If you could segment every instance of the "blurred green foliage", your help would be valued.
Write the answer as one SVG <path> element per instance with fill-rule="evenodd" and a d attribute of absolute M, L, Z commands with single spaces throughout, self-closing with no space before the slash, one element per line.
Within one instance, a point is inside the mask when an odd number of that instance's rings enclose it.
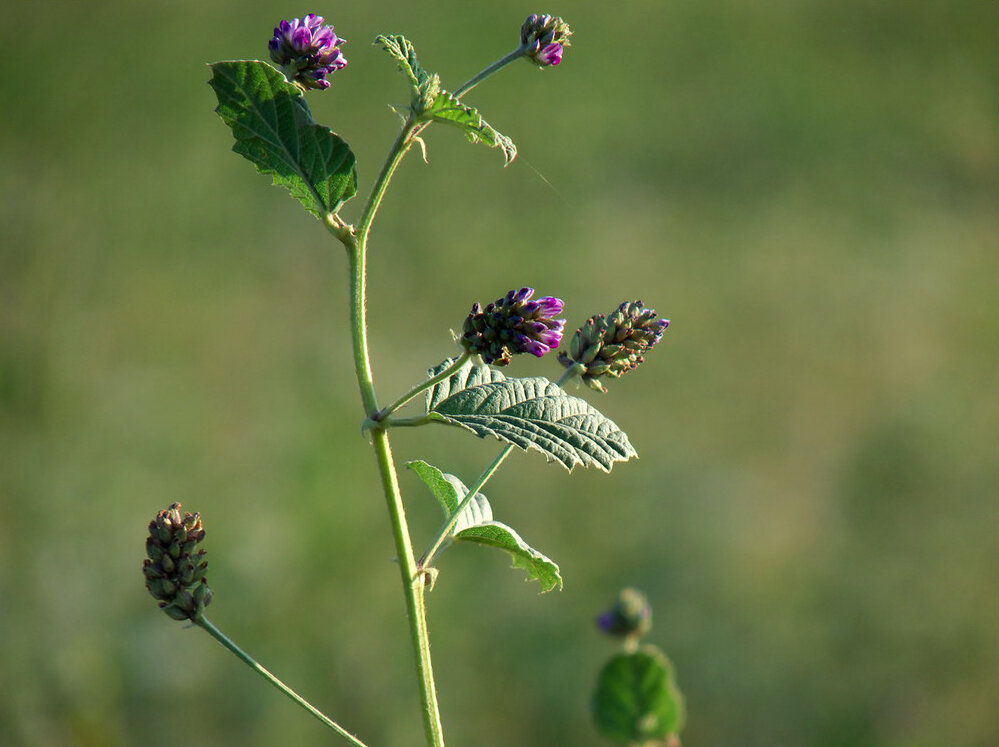
<path fill-rule="evenodd" d="M 531 454 L 515 454 L 488 491 L 502 517 L 562 567 L 565 591 L 541 596 L 498 554 L 459 546 L 446 553 L 430 604 L 432 639 L 449 745 L 601 745 L 586 716 L 592 681 L 610 651 L 591 619 L 621 585 L 646 589 L 688 705 L 688 745 L 992 745 L 996 716 L 996 122 L 995 8 L 980 2 L 574 2 L 561 8 L 449 2 L 344 4 L 315 8 L 258 3 L 9 3 L 5 9 L 0 108 L 0 739 L 3 745 L 176 745 L 216 745 L 329 744 L 329 736 L 202 633 L 167 620 L 144 591 L 140 569 L 146 522 L 175 499 L 205 516 L 215 622 L 266 665 L 372 745 L 413 744 L 420 720 L 391 540 L 366 443 L 346 338 L 345 258 L 320 225 L 234 153 L 207 84 L 209 60 L 265 56 L 271 26 L 282 17 L 322 12 L 348 40 L 349 66 L 312 108 L 354 147 L 364 195 L 398 124 L 387 103 L 405 105 L 406 90 L 389 58 L 367 43 L 379 33 L 406 33 L 426 66 L 453 86 L 515 45 L 521 19 L 531 10 L 563 14 L 576 32 L 562 66 L 541 72 L 519 64 L 475 90 L 468 100 L 520 147 L 509 169 L 447 128 L 428 132 L 429 164 L 410 156 L 389 193 L 374 231 L 370 279 L 374 366 L 382 398 L 401 392 L 453 349 L 450 337 L 471 305 L 525 284 L 566 299 L 570 325 L 639 297 L 673 322 L 644 368 L 591 398 L 628 431 L 643 459 L 603 473 L 566 473 Z M 423 458 L 469 480 L 494 456 L 496 445 L 442 429 L 397 434 L 397 459 Z M 418 547 L 440 511 L 414 475 L 401 474 Z M 557 362 L 517 361 L 513 375 L 558 375 Z"/>

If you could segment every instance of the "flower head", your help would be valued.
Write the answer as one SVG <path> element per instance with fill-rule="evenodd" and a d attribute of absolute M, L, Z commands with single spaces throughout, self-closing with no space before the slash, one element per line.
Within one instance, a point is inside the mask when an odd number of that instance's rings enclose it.
<path fill-rule="evenodd" d="M 180 513 L 181 503 L 173 503 L 169 509 L 160 511 L 149 525 L 149 534 L 146 540 L 146 549 L 148 557 L 143 563 L 143 572 L 149 592 L 159 603 L 160 607 L 173 619 L 194 621 L 211 601 L 212 593 L 205 579 L 207 563 L 204 559 L 205 551 L 195 549 L 205 535 L 199 513 Z"/>
<path fill-rule="evenodd" d="M 324 17 L 309 13 L 302 19 L 282 20 L 274 30 L 274 34 L 268 43 L 271 59 L 282 68 L 288 79 L 307 89 L 326 89 L 330 85 L 325 76 L 347 66 L 347 61 L 338 47 L 345 41 L 335 35 L 333 25 L 323 25 Z"/>
<path fill-rule="evenodd" d="M 606 391 L 599 379 L 604 376 L 617 378 L 638 367 L 643 361 L 648 350 L 658 343 L 669 324 L 668 320 L 659 318 L 654 310 L 645 308 L 641 301 L 623 302 L 611 315 L 594 315 L 573 336 L 569 351 L 560 353 L 558 361 L 568 368 L 577 365 L 582 366 L 582 378 L 591 387 L 602 392 Z"/>
<path fill-rule="evenodd" d="M 627 638 L 636 638 L 647 634 L 651 628 L 652 620 L 652 610 L 644 594 L 634 588 L 626 588 L 621 590 L 614 604 L 609 609 L 598 616 L 596 620 L 597 627 L 608 635 Z"/>
<path fill-rule="evenodd" d="M 533 300 L 534 289 L 524 287 L 517 291 L 512 289 L 503 297 L 483 308 L 476 301 L 464 323 L 461 344 L 470 353 L 480 355 L 485 362 L 501 366 L 509 363 L 512 355 L 527 352 L 539 357 L 558 346 L 564 329 L 565 320 L 553 318 L 562 312 L 564 304 L 560 299 L 548 296 Z"/>
<path fill-rule="evenodd" d="M 568 40 L 572 33 L 568 24 L 559 17 L 546 14 L 530 14 L 524 22 L 521 29 L 521 44 L 525 51 L 526 56 L 542 68 L 560 64 L 564 49 L 570 45 Z"/>

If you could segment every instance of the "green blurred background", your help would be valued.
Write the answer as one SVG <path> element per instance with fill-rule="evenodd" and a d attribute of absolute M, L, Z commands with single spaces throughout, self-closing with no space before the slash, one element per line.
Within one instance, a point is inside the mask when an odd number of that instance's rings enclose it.
<path fill-rule="evenodd" d="M 419 716 L 393 546 L 361 420 L 346 331 L 345 259 L 319 224 L 230 150 L 230 133 L 214 114 L 206 61 L 261 56 L 275 21 L 317 10 L 335 23 L 351 63 L 326 94 L 309 96 L 316 115 L 353 145 L 365 195 L 399 122 L 385 104 L 405 105 L 405 84 L 386 55 L 367 43 L 378 33 L 405 33 L 451 87 L 514 46 L 521 19 L 535 9 L 563 14 L 577 33 L 561 67 L 541 72 L 519 63 L 468 96 L 521 150 L 514 165 L 443 127 L 428 132 L 429 165 L 411 155 L 391 188 L 373 235 L 371 302 L 373 362 L 383 400 L 403 390 L 445 355 L 469 306 L 525 284 L 565 298 L 570 325 L 638 297 L 673 321 L 643 370 L 588 398 L 627 430 L 643 459 L 604 473 L 567 473 L 532 454 L 516 453 L 488 488 L 497 516 L 562 565 L 565 591 L 542 595 L 500 554 L 462 546 L 445 554 L 429 617 L 449 745 L 600 745 L 587 716 L 594 674 L 613 649 L 591 622 L 623 584 L 645 589 L 657 612 L 652 640 L 670 652 L 689 705 L 686 745 L 989 745 L 996 736 L 996 11 L 990 2 L 580 1 L 559 5 L 365 2 L 313 7 L 270 2 L 131 2 L 6 4 L 0 81 L 0 449 L 0 745 L 314 745 L 339 743 L 202 633 L 166 619 L 144 592 L 140 571 L 146 522 L 175 499 L 207 520 L 213 620 L 264 663 L 374 746 L 419 744 Z M 443 429 L 397 433 L 397 459 L 423 458 L 470 480 L 493 457 L 497 445 Z M 435 527 L 439 510 L 412 473 L 401 475 L 418 547 Z M 513 375 L 558 375 L 557 364 L 530 360 L 511 366 Z"/>

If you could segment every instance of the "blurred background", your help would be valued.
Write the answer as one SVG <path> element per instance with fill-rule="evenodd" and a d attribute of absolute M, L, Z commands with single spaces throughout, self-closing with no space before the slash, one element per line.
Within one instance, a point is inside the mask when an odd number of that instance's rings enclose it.
<path fill-rule="evenodd" d="M 405 106 L 408 92 L 391 59 L 368 43 L 377 33 L 404 33 L 451 88 L 516 45 L 521 20 L 532 10 L 562 14 L 576 32 L 562 66 L 542 72 L 519 62 L 467 96 L 521 151 L 515 164 L 443 127 L 428 132 L 429 165 L 411 154 L 395 179 L 374 229 L 370 269 L 373 364 L 382 400 L 393 398 L 454 349 L 450 337 L 472 305 L 526 284 L 565 299 L 570 327 L 637 297 L 673 322 L 642 370 L 612 384 L 609 395 L 578 391 L 628 431 L 642 458 L 605 473 L 564 470 L 519 451 L 487 487 L 496 515 L 560 564 L 566 588 L 543 596 L 502 554 L 473 546 L 449 550 L 429 602 L 432 640 L 448 745 L 600 745 L 587 711 L 595 674 L 615 646 L 594 631 L 593 618 L 625 584 L 643 588 L 655 607 L 654 641 L 671 655 L 689 706 L 685 745 L 989 745 L 996 739 L 996 204 L 997 184 L 995 8 L 986 2 L 574 1 L 561 7 L 440 1 L 306 6 L 267 2 L 134 2 L 6 4 L 0 101 L 0 745 L 45 745 L 246 745 L 340 743 L 200 631 L 170 621 L 146 594 L 140 572 L 147 521 L 176 499 L 205 517 L 215 623 L 286 681 L 374 746 L 419 744 L 419 710 L 394 552 L 372 457 L 363 437 L 346 327 L 346 260 L 318 223 L 231 150 L 231 133 L 216 116 L 206 61 L 262 57 L 276 21 L 317 11 L 335 23 L 350 62 L 327 93 L 308 97 L 316 115 L 353 145 L 364 197 L 399 124 L 387 105 Z M 471 482 L 498 446 L 444 428 L 395 434 L 397 460 L 423 458 Z M 440 510 L 413 473 L 400 476 L 418 548 L 436 527 Z M 512 375 L 559 375 L 557 362 L 529 360 L 510 366 Z M 343 213 L 356 221 L 361 198 Z"/>

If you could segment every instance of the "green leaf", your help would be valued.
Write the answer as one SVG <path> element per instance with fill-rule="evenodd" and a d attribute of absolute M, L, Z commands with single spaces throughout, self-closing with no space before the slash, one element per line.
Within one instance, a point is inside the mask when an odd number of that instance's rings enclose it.
<path fill-rule="evenodd" d="M 607 738 L 623 744 L 642 743 L 654 739 L 664 740 L 671 735 L 678 734 L 683 727 L 684 717 L 684 703 L 682 695 L 675 683 L 671 664 L 662 652 L 654 646 L 645 646 L 635 652 L 619 654 L 611 659 L 600 672 L 592 706 L 593 718 L 598 731 Z"/>
<path fill-rule="evenodd" d="M 638 456 L 625 433 L 613 422 L 584 400 L 569 395 L 557 385 L 544 378 L 507 378 L 500 372 L 484 366 L 467 366 L 427 391 L 427 411 L 430 416 L 471 431 L 482 438 L 490 435 L 526 450 L 535 449 L 570 470 L 577 465 L 594 466 L 608 472 L 615 463 Z M 453 361 L 449 360 L 428 372 L 432 377 L 445 369 Z"/>
<path fill-rule="evenodd" d="M 357 180 L 354 155 L 347 144 L 329 128 L 315 123 L 301 90 L 287 80 L 281 72 L 261 61 L 226 61 L 212 64 L 212 78 L 209 83 L 216 93 L 219 103 L 215 110 L 227 125 L 231 127 L 236 141 L 233 150 L 251 161 L 261 173 L 271 175 L 275 184 L 287 187 L 309 212 L 321 218 L 328 213 L 336 213 L 340 206 L 355 194 Z"/>
<path fill-rule="evenodd" d="M 463 103 L 447 91 L 442 90 L 427 111 L 433 122 L 439 122 L 456 126 L 462 130 L 471 142 L 500 148 L 507 164 L 513 161 L 517 154 L 516 146 L 510 138 L 500 133 L 485 121 L 476 109 Z"/>
<path fill-rule="evenodd" d="M 531 547 L 510 527 L 493 519 L 492 509 L 486 497 L 478 492 L 462 512 L 451 532 L 452 539 L 494 547 L 505 551 L 510 554 L 514 566 L 525 570 L 530 578 L 537 579 L 544 593 L 557 587 L 561 591 L 563 584 L 558 565 L 541 553 Z M 468 493 L 468 489 L 460 479 L 418 459 L 405 465 L 416 472 L 439 501 L 447 518 L 451 516 Z"/>
<path fill-rule="evenodd" d="M 397 61 L 399 68 L 409 79 L 412 91 L 412 104 L 413 112 L 419 120 L 427 120 L 456 126 L 463 131 L 470 141 L 501 149 L 507 164 L 514 160 L 518 151 L 511 139 L 501 134 L 485 121 L 476 109 L 461 102 L 450 93 L 442 89 L 439 76 L 427 72 L 419 63 L 412 42 L 400 35 L 379 35 L 375 41 Z"/>

